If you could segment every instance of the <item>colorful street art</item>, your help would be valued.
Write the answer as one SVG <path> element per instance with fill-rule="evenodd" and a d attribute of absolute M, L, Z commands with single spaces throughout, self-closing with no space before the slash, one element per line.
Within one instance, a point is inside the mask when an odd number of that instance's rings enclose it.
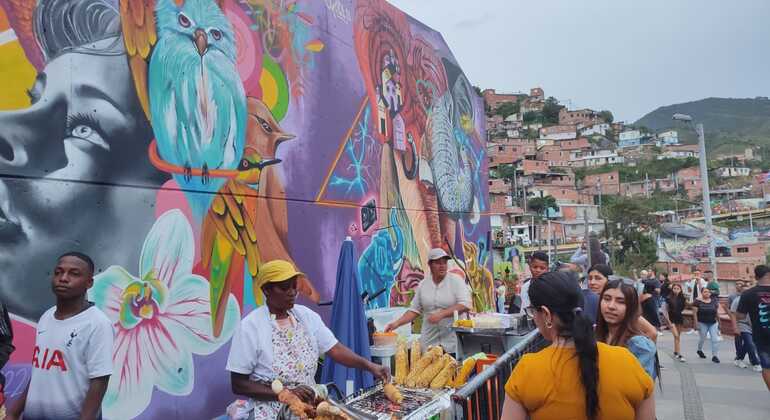
<path fill-rule="evenodd" d="M 440 35 L 381 0 L 0 0 L 0 135 L 0 297 L 13 314 L 17 350 L 6 370 L 8 398 L 18 395 L 29 376 L 36 319 L 54 303 L 49 278 L 57 256 L 70 249 L 86 252 L 96 261 L 98 272 L 89 296 L 115 323 L 114 373 L 103 406 L 105 418 L 214 418 L 234 399 L 225 367 L 230 338 L 239 320 L 263 301 L 253 284 L 261 263 L 277 258 L 292 260 L 309 278 L 300 285 L 304 303 L 328 318 L 328 307 L 315 305 L 334 296 L 336 262 L 342 241 L 349 235 L 356 246 L 361 289 L 372 296 L 367 309 L 409 305 L 415 288 L 427 273 L 427 250 L 440 246 L 456 255 L 450 270 L 467 278 L 477 312 L 495 308 L 490 252 L 483 104 Z"/>

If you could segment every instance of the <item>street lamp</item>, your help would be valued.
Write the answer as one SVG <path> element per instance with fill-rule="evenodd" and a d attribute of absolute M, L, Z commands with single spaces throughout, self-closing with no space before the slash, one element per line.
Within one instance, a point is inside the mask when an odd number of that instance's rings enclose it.
<path fill-rule="evenodd" d="M 698 136 L 700 172 L 702 184 L 703 209 L 706 234 L 709 244 L 708 248 L 710 264 L 714 280 L 718 279 L 716 258 L 715 251 L 715 240 L 713 230 L 708 175 L 707 160 L 703 125 L 700 123 L 694 124 L 694 129 Z M 673 115 L 673 120 L 677 121 L 681 121 L 693 127 L 693 120 L 691 116 L 685 114 L 677 113 Z"/>

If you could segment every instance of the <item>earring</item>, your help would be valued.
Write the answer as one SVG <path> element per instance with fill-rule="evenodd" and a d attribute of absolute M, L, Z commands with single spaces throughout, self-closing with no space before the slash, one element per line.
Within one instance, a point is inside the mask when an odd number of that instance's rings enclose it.
<path fill-rule="evenodd" d="M 549 329 L 553 327 L 553 324 L 551 322 L 547 321 L 546 320 L 545 327 Z"/>

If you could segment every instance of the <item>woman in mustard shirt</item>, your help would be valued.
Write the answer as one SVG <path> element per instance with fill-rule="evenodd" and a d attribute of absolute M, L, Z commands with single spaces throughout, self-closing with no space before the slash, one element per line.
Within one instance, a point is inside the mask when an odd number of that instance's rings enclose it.
<path fill-rule="evenodd" d="M 632 354 L 626 348 L 611 346 L 596 341 L 591 323 L 582 313 L 583 297 L 578 285 L 563 273 L 554 272 L 543 275 L 538 281 L 533 283 L 529 291 L 531 306 L 526 309 L 527 314 L 533 318 L 541 335 L 553 344 L 538 352 L 524 355 L 514 369 L 505 387 L 506 395 L 502 416 L 503 420 L 575 419 L 608 420 L 638 419 L 651 420 L 655 418 L 655 412 L 652 380 Z"/>

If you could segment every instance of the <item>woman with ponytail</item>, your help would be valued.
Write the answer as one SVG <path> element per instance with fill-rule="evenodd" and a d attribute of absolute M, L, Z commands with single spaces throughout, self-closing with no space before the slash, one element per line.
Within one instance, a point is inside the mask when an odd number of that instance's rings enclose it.
<path fill-rule="evenodd" d="M 502 416 L 502 420 L 546 419 L 563 418 L 596 420 L 623 419 L 654 419 L 653 381 L 626 348 L 610 346 L 596 341 L 592 324 L 582 311 L 583 296 L 577 284 L 564 273 L 552 272 L 545 274 L 530 287 L 529 294 L 531 305 L 525 310 L 534 320 L 540 333 L 552 344 L 539 352 L 524 355 L 514 369 L 505 387 L 506 395 Z"/>

